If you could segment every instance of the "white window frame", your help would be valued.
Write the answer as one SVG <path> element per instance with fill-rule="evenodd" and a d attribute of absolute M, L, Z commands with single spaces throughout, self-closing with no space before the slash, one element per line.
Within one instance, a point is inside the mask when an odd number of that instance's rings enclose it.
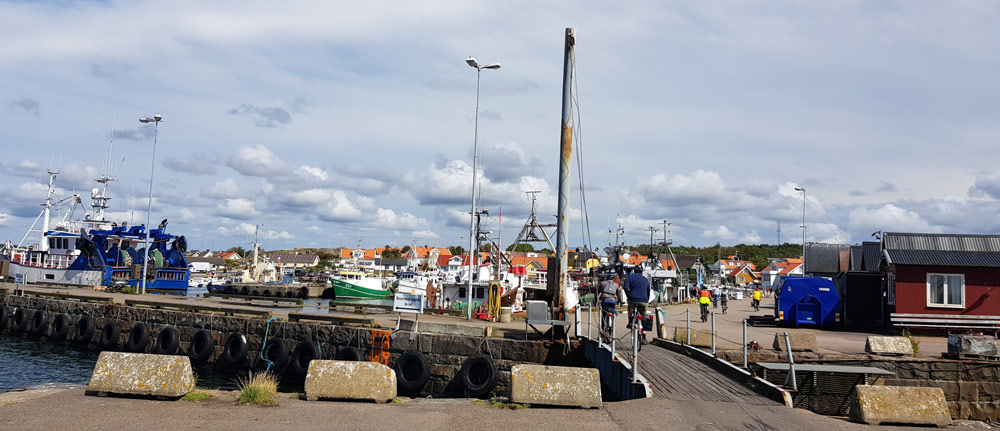
<path fill-rule="evenodd" d="M 939 308 L 964 309 L 966 300 L 966 290 L 965 275 L 962 273 L 927 273 L 926 278 L 926 306 L 929 308 Z M 932 276 L 939 276 L 944 277 L 947 283 L 947 277 L 956 276 L 961 278 L 961 285 L 960 292 L 961 302 L 958 304 L 940 304 L 931 302 L 931 285 L 930 280 Z M 944 297 L 947 298 L 947 284 L 945 284 L 945 288 Z"/>

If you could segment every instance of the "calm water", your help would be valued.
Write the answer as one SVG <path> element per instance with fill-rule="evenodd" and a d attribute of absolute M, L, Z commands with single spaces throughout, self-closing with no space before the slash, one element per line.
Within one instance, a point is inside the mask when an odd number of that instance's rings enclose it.
<path fill-rule="evenodd" d="M 60 384 L 87 384 L 98 356 L 96 352 L 78 350 L 68 346 L 46 342 L 37 342 L 29 339 L 10 336 L 5 331 L 0 336 L 0 393 L 15 389 L 42 385 L 53 386 Z"/>

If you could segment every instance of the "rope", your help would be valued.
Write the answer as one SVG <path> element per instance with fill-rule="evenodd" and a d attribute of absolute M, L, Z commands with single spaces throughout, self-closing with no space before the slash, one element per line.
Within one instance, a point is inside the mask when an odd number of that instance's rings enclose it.
<path fill-rule="evenodd" d="M 265 351 L 265 347 L 267 344 L 270 323 L 278 319 L 274 317 L 272 317 L 267 320 L 264 338 L 260 353 L 260 357 L 263 361 L 267 362 L 267 366 L 266 371 L 269 371 L 271 367 L 274 363 L 268 359 L 264 355 Z"/>

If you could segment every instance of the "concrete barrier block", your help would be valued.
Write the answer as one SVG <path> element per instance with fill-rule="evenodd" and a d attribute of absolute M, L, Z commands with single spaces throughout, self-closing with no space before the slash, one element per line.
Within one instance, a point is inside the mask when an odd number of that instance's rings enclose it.
<path fill-rule="evenodd" d="M 712 341 L 712 333 L 708 330 L 701 330 L 691 329 L 690 334 L 692 340 L 686 340 L 689 342 L 683 343 L 683 342 L 687 336 L 687 329 L 678 327 L 674 329 L 674 341 L 694 346 L 703 347 L 711 347 Z"/>
<path fill-rule="evenodd" d="M 928 425 L 945 426 L 951 424 L 951 415 L 943 391 L 940 387 L 916 387 L 856 385 L 857 397 L 852 403 L 849 414 L 851 419 L 855 421 L 875 425 L 889 423 L 915 425 Z"/>
<path fill-rule="evenodd" d="M 384 365 L 374 362 L 339 361 L 331 360 L 314 360 L 310 362 L 305 381 L 305 392 L 307 400 L 328 399 L 357 400 L 365 400 L 383 403 L 396 398 L 396 376 L 394 370 Z"/>
<path fill-rule="evenodd" d="M 564 367 L 527 364 L 520 364 L 512 367 L 511 372 L 511 401 L 518 403 L 580 407 L 587 408 L 600 406 L 602 402 L 600 375 L 598 369 L 590 368 Z"/>
<path fill-rule="evenodd" d="M 106 351 L 100 353 L 88 386 L 88 391 L 118 394 L 172 397 L 181 397 L 195 388 L 195 381 L 190 361 L 187 356 L 115 352 Z"/>
<path fill-rule="evenodd" d="M 792 352 L 801 351 L 818 352 L 818 345 L 814 334 L 789 334 L 789 342 L 791 345 Z M 776 334 L 773 343 L 773 349 L 780 351 L 786 351 L 785 340 L 783 334 Z"/>
<path fill-rule="evenodd" d="M 865 350 L 867 353 L 881 355 L 906 355 L 911 356 L 915 354 L 909 339 L 905 337 L 897 336 L 868 336 L 866 343 Z"/>
<path fill-rule="evenodd" d="M 998 355 L 998 343 L 996 337 L 988 335 L 949 335 L 948 340 L 948 352 L 951 353 L 982 355 L 994 356 Z"/>

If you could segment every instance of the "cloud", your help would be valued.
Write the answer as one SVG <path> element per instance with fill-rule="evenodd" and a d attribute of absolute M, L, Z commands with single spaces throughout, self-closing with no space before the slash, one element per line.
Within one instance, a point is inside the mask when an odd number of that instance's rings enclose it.
<path fill-rule="evenodd" d="M 216 214 L 221 216 L 239 220 L 248 220 L 260 217 L 261 213 L 255 209 L 255 203 L 247 199 L 240 198 L 236 199 L 226 199 L 225 203 L 220 203 L 216 208 Z"/>
<path fill-rule="evenodd" d="M 9 175 L 29 178 L 39 180 L 47 179 L 46 170 L 36 163 L 25 159 L 13 164 L 0 164 L 4 173 Z"/>
<path fill-rule="evenodd" d="M 895 192 L 897 189 L 895 185 L 895 184 L 888 182 L 884 181 L 883 180 L 875 190 L 875 192 Z"/>
<path fill-rule="evenodd" d="M 224 199 L 229 198 L 238 198 L 246 195 L 246 193 L 233 178 L 228 178 L 217 182 L 209 188 L 202 190 L 201 195 L 208 198 L 220 198 Z"/>
<path fill-rule="evenodd" d="M 719 225 L 717 229 L 711 230 L 705 230 L 703 233 L 704 236 L 709 237 L 713 237 L 725 240 L 730 240 L 736 237 L 736 234 L 730 230 L 727 226 L 723 225 Z"/>
<path fill-rule="evenodd" d="M 204 153 L 189 155 L 186 158 L 172 157 L 165 158 L 161 163 L 165 168 L 175 172 L 186 173 L 196 175 L 213 175 L 217 173 L 218 158 Z"/>
<path fill-rule="evenodd" d="M 1 210 L 0 211 L 0 226 L 8 225 L 10 221 L 11 221 L 13 217 L 5 211 Z"/>
<path fill-rule="evenodd" d="M 154 138 L 155 130 L 155 126 L 146 124 L 147 125 L 141 125 L 133 129 L 119 129 L 113 131 L 112 136 L 115 139 L 119 139 L 137 141 L 149 140 Z"/>
<path fill-rule="evenodd" d="M 20 109 L 32 114 L 37 117 L 40 113 L 40 102 L 36 100 L 25 97 L 21 97 L 23 98 L 16 99 L 10 102 L 10 106 Z"/>
<path fill-rule="evenodd" d="M 309 227 L 306 230 L 312 233 L 322 233 L 323 231 L 323 229 L 318 226 L 314 225 Z"/>
<path fill-rule="evenodd" d="M 852 190 L 847 193 L 851 196 L 859 197 L 867 195 L 865 193 L 865 192 L 858 190 Z"/>
<path fill-rule="evenodd" d="M 326 195 L 322 201 L 316 201 L 322 203 L 317 210 L 317 217 L 324 221 L 341 222 L 345 222 L 356 221 L 362 219 L 362 212 L 348 197 L 344 192 L 338 190 Z"/>
<path fill-rule="evenodd" d="M 531 176 L 537 174 L 543 166 L 542 162 L 536 158 L 529 158 L 520 145 L 511 143 L 512 144 L 497 144 L 481 149 L 480 155 L 483 175 L 491 181 L 505 182 L 515 180 L 525 176 Z"/>
<path fill-rule="evenodd" d="M 191 221 L 196 220 L 196 216 L 190 209 L 186 208 L 182 208 L 178 210 L 178 212 L 180 221 Z"/>
<path fill-rule="evenodd" d="M 436 233 L 432 231 L 426 230 L 416 231 L 412 232 L 412 237 L 418 239 L 438 239 L 440 236 Z"/>
<path fill-rule="evenodd" d="M 931 225 L 916 212 L 907 210 L 893 204 L 885 204 L 880 207 L 868 208 L 855 208 L 849 214 L 849 224 L 853 230 L 872 231 L 880 230 L 890 232 L 919 232 L 923 233 L 938 232 L 939 229 Z"/>
<path fill-rule="evenodd" d="M 381 208 L 376 211 L 373 225 L 382 228 L 398 230 L 409 230 L 413 231 L 426 228 L 428 224 L 427 220 L 422 218 L 417 217 L 412 214 L 404 212 L 397 215 L 394 210 Z"/>
<path fill-rule="evenodd" d="M 738 241 L 739 242 L 745 244 L 757 244 L 761 242 L 761 238 L 756 231 L 751 231 L 742 236 Z"/>
<path fill-rule="evenodd" d="M 243 175 L 250 176 L 266 177 L 284 174 L 286 169 L 284 163 L 272 152 L 265 145 L 257 145 L 255 146 L 243 146 L 234 154 L 230 158 L 225 164 Z"/>
<path fill-rule="evenodd" d="M 265 128 L 274 128 L 290 124 L 292 120 L 291 114 L 286 109 L 278 107 L 259 107 L 249 104 L 243 104 L 238 107 L 227 110 L 226 114 L 242 116 L 247 116 L 252 118 L 256 127 Z"/>
<path fill-rule="evenodd" d="M 988 197 L 994 199 L 1000 199 L 1000 172 L 993 172 L 991 173 L 983 173 L 976 175 L 974 183 L 968 190 L 968 195 L 972 197 Z"/>
<path fill-rule="evenodd" d="M 308 179 L 312 180 L 325 181 L 329 179 L 329 175 L 326 171 L 322 169 L 317 167 L 313 167 L 306 165 L 302 165 L 294 171 L 295 174 Z"/>

